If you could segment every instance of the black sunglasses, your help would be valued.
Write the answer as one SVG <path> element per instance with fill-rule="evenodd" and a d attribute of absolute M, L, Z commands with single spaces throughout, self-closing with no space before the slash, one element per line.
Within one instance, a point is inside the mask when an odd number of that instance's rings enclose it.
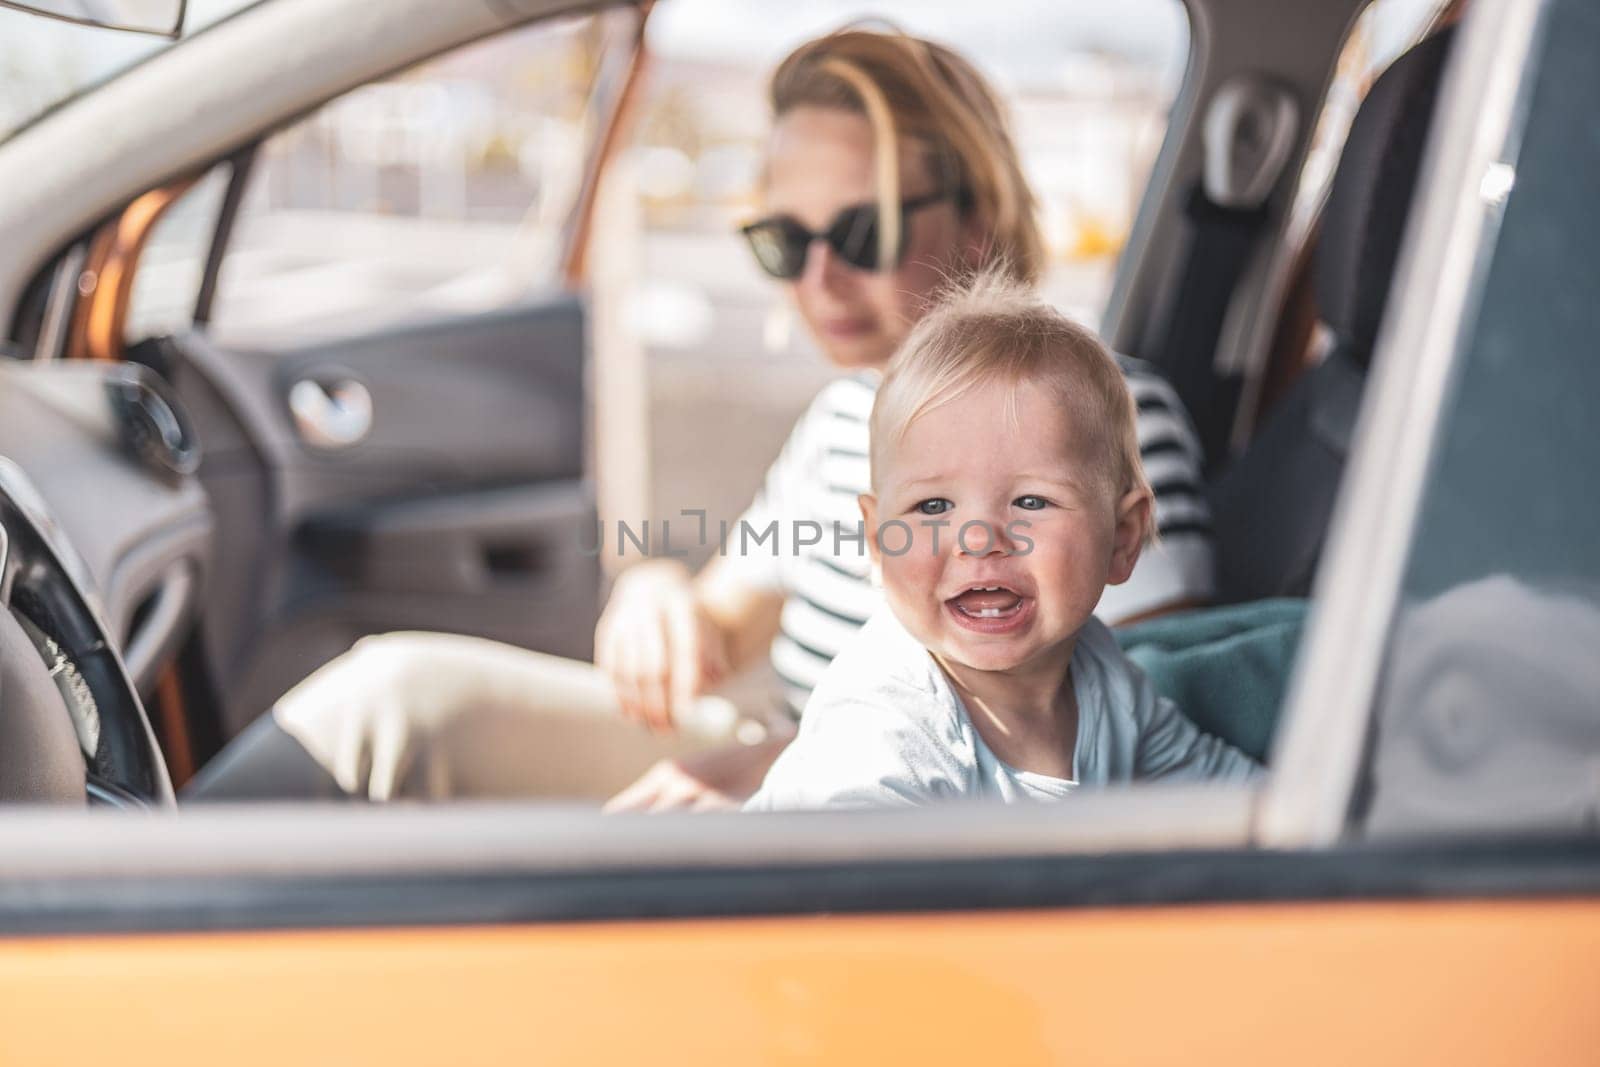
<path fill-rule="evenodd" d="M 879 263 L 879 208 L 876 202 L 849 207 L 840 211 L 824 232 L 813 232 L 789 215 L 774 215 L 741 227 L 759 264 L 769 275 L 781 280 L 793 280 L 803 273 L 810 243 L 823 239 L 844 262 L 859 269 L 872 271 L 893 269 L 899 265 L 904 255 L 910 213 L 933 204 L 960 198 L 951 192 L 936 192 L 902 201 L 900 205 L 901 221 L 898 245 L 889 264 Z"/>

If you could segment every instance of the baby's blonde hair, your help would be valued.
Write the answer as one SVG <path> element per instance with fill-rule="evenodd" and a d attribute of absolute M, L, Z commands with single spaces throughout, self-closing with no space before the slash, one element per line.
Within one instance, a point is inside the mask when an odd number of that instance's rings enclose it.
<path fill-rule="evenodd" d="M 997 382 L 1013 386 L 1029 383 L 1041 386 L 1057 398 L 1075 435 L 1093 451 L 1097 461 L 1095 479 L 1116 502 L 1135 489 L 1153 498 L 1140 458 L 1135 407 L 1118 362 L 1093 332 L 1067 318 L 1000 270 L 992 269 L 952 289 L 918 323 L 890 363 L 876 395 L 870 423 L 871 485 L 877 491 L 886 453 L 898 444 L 914 420 L 936 407 L 958 401 L 973 389 Z M 1141 540 L 1149 540 L 1155 527 L 1149 508 Z"/>

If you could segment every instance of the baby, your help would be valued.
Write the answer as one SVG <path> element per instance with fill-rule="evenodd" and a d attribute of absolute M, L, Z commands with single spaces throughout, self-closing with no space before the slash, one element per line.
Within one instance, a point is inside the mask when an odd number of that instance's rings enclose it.
<path fill-rule="evenodd" d="M 1195 728 L 1122 653 L 1108 629 L 1091 614 L 1106 585 L 1126 582 L 1152 532 L 1152 493 L 1140 464 L 1133 403 L 1114 359 L 1096 338 L 1028 293 L 991 276 L 980 279 L 922 319 L 886 371 L 871 417 L 871 494 L 859 498 L 875 563 L 880 570 L 887 603 L 831 665 L 806 706 L 798 736 L 771 769 L 748 810 L 908 804 L 965 796 L 1018 800 L 1060 798 L 1079 786 L 1148 778 L 1245 779 L 1260 771 L 1249 757 Z"/>

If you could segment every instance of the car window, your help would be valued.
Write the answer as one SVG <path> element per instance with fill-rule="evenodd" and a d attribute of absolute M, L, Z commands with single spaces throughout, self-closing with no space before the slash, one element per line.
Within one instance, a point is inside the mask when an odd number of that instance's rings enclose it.
<path fill-rule="evenodd" d="M 435 316 L 494 308 L 553 280 L 560 227 L 575 196 L 599 51 L 609 38 L 599 18 L 535 26 L 480 43 L 340 97 L 263 141 L 255 157 L 206 325 L 212 341 L 224 348 L 280 351 Z M 769 121 L 762 84 L 777 60 L 798 42 L 850 20 L 843 7 L 769 24 L 744 21 L 729 43 L 726 18 L 685 0 L 682 25 L 654 22 L 652 76 L 636 138 L 608 185 L 600 243 L 624 250 L 630 269 L 620 285 L 605 279 L 594 335 L 616 341 L 619 310 L 642 360 L 646 426 L 625 428 L 643 454 L 619 466 L 646 474 L 646 505 L 611 502 L 607 513 L 627 522 L 657 506 L 702 508 L 711 516 L 737 517 L 795 417 L 829 372 L 787 314 L 783 290 L 759 274 L 735 231 L 756 205 L 757 167 Z M 1055 303 L 1083 321 L 1096 319 L 1186 68 L 1188 28 L 1177 0 L 1149 0 L 1116 19 L 1074 14 L 1052 29 L 1052 48 L 1033 52 L 954 7 L 906 7 L 904 28 L 958 43 L 1007 95 L 1022 156 L 1041 203 L 1049 253 L 1044 290 Z M 168 309 L 169 319 L 140 308 L 140 329 L 178 327 L 213 228 L 183 221 L 214 216 L 202 181 L 167 221 L 174 240 L 150 245 L 149 307 Z M 1247 740 L 1192 706 L 1195 721 L 1263 757 L 1299 618 L 1239 620 L 1271 632 Z M 627 420 L 640 410 L 618 401 L 615 346 L 596 342 L 599 394 Z M 747 678 L 740 706 L 770 706 L 752 693 L 779 689 L 770 675 Z M 618 452 L 612 448 L 600 480 L 617 484 Z M 1173 665 L 1160 655 L 1141 664 L 1153 675 Z M 1145 634 L 1154 654 L 1176 638 Z M 707 412 L 719 413 L 719 433 L 707 433 Z"/>
<path fill-rule="evenodd" d="M 209 329 L 217 344 L 239 347 L 278 347 L 355 335 L 430 316 L 492 309 L 553 283 L 561 228 L 577 196 L 593 119 L 588 107 L 600 60 L 620 16 L 600 14 L 540 23 L 467 46 L 337 98 L 260 144 L 217 282 Z"/>
<path fill-rule="evenodd" d="M 150 337 L 177 332 L 188 327 L 194 320 L 208 254 L 218 223 L 234 164 L 227 162 L 212 167 L 159 218 L 140 257 L 129 300 L 123 340 L 131 344 Z"/>
<path fill-rule="evenodd" d="M 1600 392 L 1600 362 L 1594 358 L 1594 339 L 1600 331 L 1600 218 L 1593 209 L 1593 176 L 1600 167 L 1600 128 L 1590 104 L 1600 87 L 1592 57 L 1600 42 L 1600 12 L 1580 0 L 1559 0 L 1547 14 L 1540 63 L 1524 112 L 1520 147 L 1483 172 L 1477 191 L 1497 232 L 1482 246 L 1477 294 L 1461 324 L 1462 349 L 1441 419 L 1379 698 L 1375 767 L 1370 784 L 1370 827 L 1377 832 L 1593 829 L 1600 806 L 1600 657 L 1600 504 L 1589 491 L 1600 457 L 1592 407 Z"/>

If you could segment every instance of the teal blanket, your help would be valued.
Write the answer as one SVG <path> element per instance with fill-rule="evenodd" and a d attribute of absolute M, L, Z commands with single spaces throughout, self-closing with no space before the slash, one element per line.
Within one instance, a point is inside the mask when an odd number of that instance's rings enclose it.
<path fill-rule="evenodd" d="M 1117 629 L 1116 637 L 1126 652 L 1150 677 L 1160 693 L 1176 702 L 1193 723 L 1264 762 L 1272 739 L 1308 607 L 1304 599 L 1274 599 L 1171 615 Z"/>

